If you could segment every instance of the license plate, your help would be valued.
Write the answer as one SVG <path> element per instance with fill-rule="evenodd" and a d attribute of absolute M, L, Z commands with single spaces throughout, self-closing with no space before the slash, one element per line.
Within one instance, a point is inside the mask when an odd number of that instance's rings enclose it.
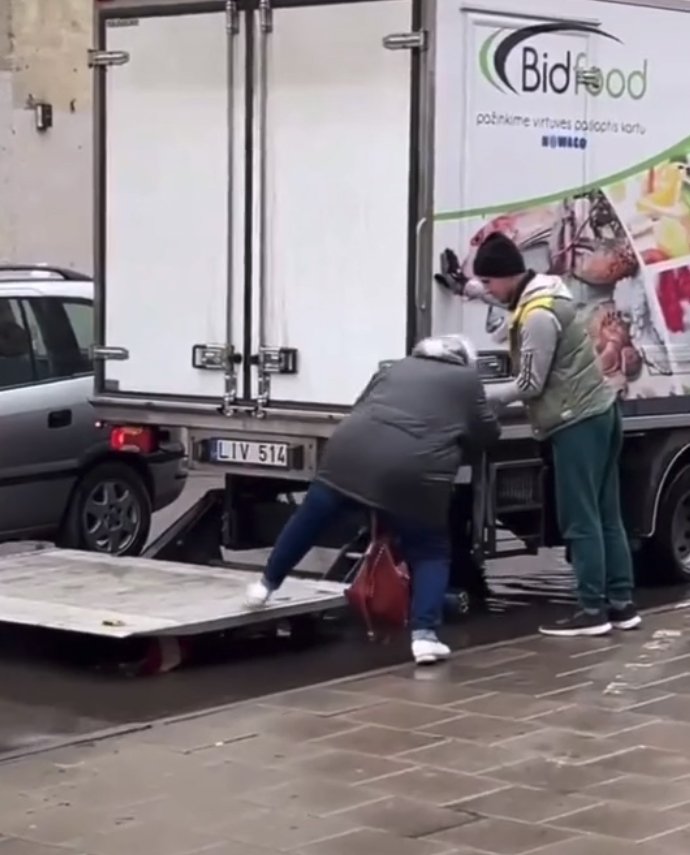
<path fill-rule="evenodd" d="M 264 442 L 237 440 L 218 439 L 211 442 L 210 455 L 212 461 L 220 463 L 228 463 L 283 468 L 289 468 L 289 446 L 285 443 Z"/>

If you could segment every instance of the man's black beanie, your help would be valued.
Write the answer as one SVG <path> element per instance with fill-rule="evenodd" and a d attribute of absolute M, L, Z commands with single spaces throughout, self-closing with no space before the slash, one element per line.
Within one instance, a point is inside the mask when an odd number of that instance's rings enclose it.
<path fill-rule="evenodd" d="M 520 251 L 513 241 L 500 232 L 494 232 L 487 237 L 479 247 L 476 253 L 473 266 L 474 274 L 477 278 L 507 278 L 524 274 L 526 270 L 524 260 Z"/>

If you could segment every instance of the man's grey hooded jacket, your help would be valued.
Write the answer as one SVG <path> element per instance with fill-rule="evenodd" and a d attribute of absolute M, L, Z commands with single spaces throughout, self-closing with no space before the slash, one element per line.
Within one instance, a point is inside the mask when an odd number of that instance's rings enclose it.
<path fill-rule="evenodd" d="M 450 499 L 455 478 L 462 461 L 475 450 L 492 444 L 500 436 L 500 427 L 494 414 L 487 404 L 483 386 L 474 367 L 465 355 L 443 346 L 444 339 L 431 339 L 419 344 L 414 355 L 397 362 L 375 375 L 355 405 L 352 414 L 337 428 L 326 447 L 316 479 L 365 505 L 441 530 L 447 526 Z"/>

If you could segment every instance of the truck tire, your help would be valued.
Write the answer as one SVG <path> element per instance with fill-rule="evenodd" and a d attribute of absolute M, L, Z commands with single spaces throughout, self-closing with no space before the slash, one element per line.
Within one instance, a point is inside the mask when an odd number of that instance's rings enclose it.
<path fill-rule="evenodd" d="M 661 497 L 654 535 L 643 551 L 644 579 L 647 584 L 681 584 L 690 582 L 690 465 L 679 471 L 664 489 Z"/>
<path fill-rule="evenodd" d="M 140 555 L 148 539 L 152 517 L 152 502 L 144 480 L 134 467 L 119 461 L 108 461 L 97 465 L 84 474 L 75 488 L 65 520 L 61 541 L 63 547 L 122 556 Z"/>

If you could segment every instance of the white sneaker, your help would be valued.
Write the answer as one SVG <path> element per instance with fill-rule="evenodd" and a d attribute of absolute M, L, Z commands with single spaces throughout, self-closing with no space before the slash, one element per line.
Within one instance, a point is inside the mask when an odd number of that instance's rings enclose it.
<path fill-rule="evenodd" d="M 251 610 L 260 609 L 266 605 L 272 593 L 263 580 L 259 580 L 248 585 L 245 592 L 245 597 L 244 604 L 246 608 Z"/>
<path fill-rule="evenodd" d="M 451 653 L 450 648 L 438 640 L 424 639 L 412 640 L 412 652 L 415 662 L 420 665 L 431 664 L 448 659 Z"/>

